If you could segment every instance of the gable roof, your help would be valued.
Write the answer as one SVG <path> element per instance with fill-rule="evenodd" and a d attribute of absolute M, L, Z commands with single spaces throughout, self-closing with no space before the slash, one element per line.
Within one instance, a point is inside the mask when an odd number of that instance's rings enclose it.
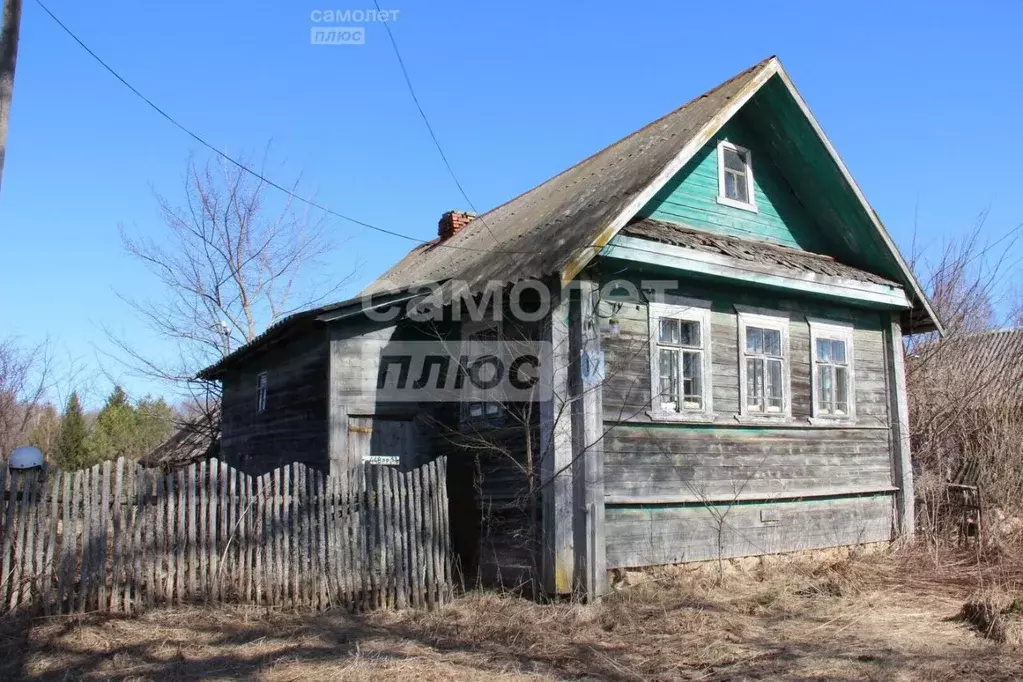
<path fill-rule="evenodd" d="M 558 276 L 563 283 L 572 280 L 711 139 L 729 120 L 760 94 L 766 102 L 753 101 L 754 108 L 763 109 L 782 98 L 793 114 L 788 122 L 814 141 L 818 149 L 797 148 L 774 151 L 799 164 L 809 150 L 817 153 L 826 166 L 806 169 L 798 199 L 828 218 L 827 231 L 843 234 L 846 259 L 861 272 L 901 284 L 915 307 L 902 318 L 905 332 L 941 331 L 941 325 L 917 280 L 775 56 L 766 59 L 528 191 L 478 217 L 442 243 L 439 238 L 417 246 L 355 298 L 292 315 L 270 327 L 264 334 L 198 374 L 202 378 L 216 378 L 220 372 L 267 344 L 285 339 L 303 324 L 330 320 L 358 309 L 366 296 L 401 297 L 423 285 L 459 279 L 471 288 L 494 280 L 505 282 Z M 815 184 L 822 175 L 851 198 L 840 206 L 821 203 Z M 860 243 L 844 224 L 854 220 L 867 231 L 867 243 Z"/>
<path fill-rule="evenodd" d="M 417 247 L 361 293 L 370 294 L 404 290 L 425 284 L 457 279 L 472 288 L 493 280 L 505 281 L 556 276 L 564 283 L 573 279 L 677 172 L 741 109 L 768 84 L 786 99 L 816 142 L 828 164 L 829 181 L 854 197 L 841 206 L 818 205 L 832 224 L 826 227 L 851 232 L 846 223 L 854 222 L 867 233 L 870 244 L 859 244 L 857 238 L 846 235 L 843 243 L 862 270 L 878 271 L 903 285 L 915 308 L 902 322 L 908 332 L 942 330 L 939 322 L 915 277 L 776 58 L 770 57 L 538 186 L 477 218 L 441 244 L 439 239 Z M 810 189 L 803 193 L 807 201 L 814 192 Z M 797 158 L 804 150 L 795 150 Z"/>

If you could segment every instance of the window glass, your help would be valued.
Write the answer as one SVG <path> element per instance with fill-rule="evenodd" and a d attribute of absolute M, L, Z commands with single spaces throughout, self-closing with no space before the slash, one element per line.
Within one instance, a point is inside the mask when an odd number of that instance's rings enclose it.
<path fill-rule="evenodd" d="M 817 414 L 828 416 L 840 416 L 849 414 L 850 388 L 850 372 L 848 364 L 847 342 L 842 339 L 819 337 L 815 340 L 816 361 L 815 376 L 816 381 L 815 404 Z"/>
<path fill-rule="evenodd" d="M 784 410 L 785 388 L 785 377 L 781 330 L 751 326 L 746 328 L 745 350 L 746 358 L 746 406 L 750 412 L 771 413 L 779 413 Z"/>
<path fill-rule="evenodd" d="M 656 349 L 650 360 L 658 365 L 655 379 L 656 403 L 661 410 L 676 412 L 703 410 L 707 408 L 704 394 L 706 377 L 704 371 L 704 331 L 700 320 L 665 316 L 657 318 L 656 325 L 657 334 Z"/>
<path fill-rule="evenodd" d="M 722 151 L 723 164 L 724 196 L 730 199 L 744 203 L 749 203 L 748 188 L 749 181 L 748 172 L 748 158 L 747 154 L 723 146 Z"/>

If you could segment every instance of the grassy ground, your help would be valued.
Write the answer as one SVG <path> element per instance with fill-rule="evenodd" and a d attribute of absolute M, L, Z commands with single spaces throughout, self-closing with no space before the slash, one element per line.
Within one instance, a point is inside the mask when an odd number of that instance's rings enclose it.
<path fill-rule="evenodd" d="M 244 608 L 180 608 L 159 610 L 131 619 L 92 616 L 43 619 L 7 624 L 0 633 L 0 679 L 210 679 L 311 680 L 327 679 L 436 680 L 543 680 L 568 679 L 650 680 L 838 679 L 845 680 L 1003 680 L 1023 678 L 1023 656 L 1018 649 L 991 641 L 958 616 L 964 602 L 982 585 L 1016 589 L 1018 572 L 1004 567 L 980 569 L 966 561 L 937 569 L 920 554 L 817 561 L 794 559 L 719 572 L 687 569 L 631 577 L 600 605 L 540 605 L 510 596 L 473 594 L 434 612 L 305 615 Z"/>

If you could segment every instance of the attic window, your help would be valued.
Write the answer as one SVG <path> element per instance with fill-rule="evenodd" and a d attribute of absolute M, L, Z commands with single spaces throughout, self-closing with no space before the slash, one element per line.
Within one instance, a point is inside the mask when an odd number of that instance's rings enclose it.
<path fill-rule="evenodd" d="M 756 211 L 753 189 L 754 190 L 751 152 L 747 149 L 725 141 L 719 141 L 718 148 L 719 191 L 718 203 L 746 210 Z"/>

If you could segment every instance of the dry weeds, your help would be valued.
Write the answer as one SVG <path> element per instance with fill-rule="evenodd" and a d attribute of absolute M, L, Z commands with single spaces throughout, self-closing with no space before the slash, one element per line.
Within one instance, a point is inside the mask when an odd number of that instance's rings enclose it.
<path fill-rule="evenodd" d="M 569 603 L 540 605 L 513 596 L 471 594 L 440 610 L 391 613 L 306 615 L 245 608 L 180 608 L 155 611 L 133 619 L 91 616 L 54 618 L 8 624 L 1 633 L 1 679 L 239 679 L 280 680 L 361 679 L 404 680 L 525 680 L 588 679 L 628 680 L 859 679 L 910 680 L 945 679 L 1008 680 L 1023 677 L 1023 663 L 1013 649 L 986 638 L 959 616 L 964 601 L 976 594 L 978 582 L 1000 579 L 1007 586 L 1008 568 L 978 568 L 964 556 L 962 565 L 933 565 L 926 554 L 919 552 L 828 560 L 791 559 L 737 568 L 724 573 L 688 568 L 632 576 L 601 604 L 592 606 Z M 1012 603 L 997 606 L 1003 618 L 1014 618 Z"/>

